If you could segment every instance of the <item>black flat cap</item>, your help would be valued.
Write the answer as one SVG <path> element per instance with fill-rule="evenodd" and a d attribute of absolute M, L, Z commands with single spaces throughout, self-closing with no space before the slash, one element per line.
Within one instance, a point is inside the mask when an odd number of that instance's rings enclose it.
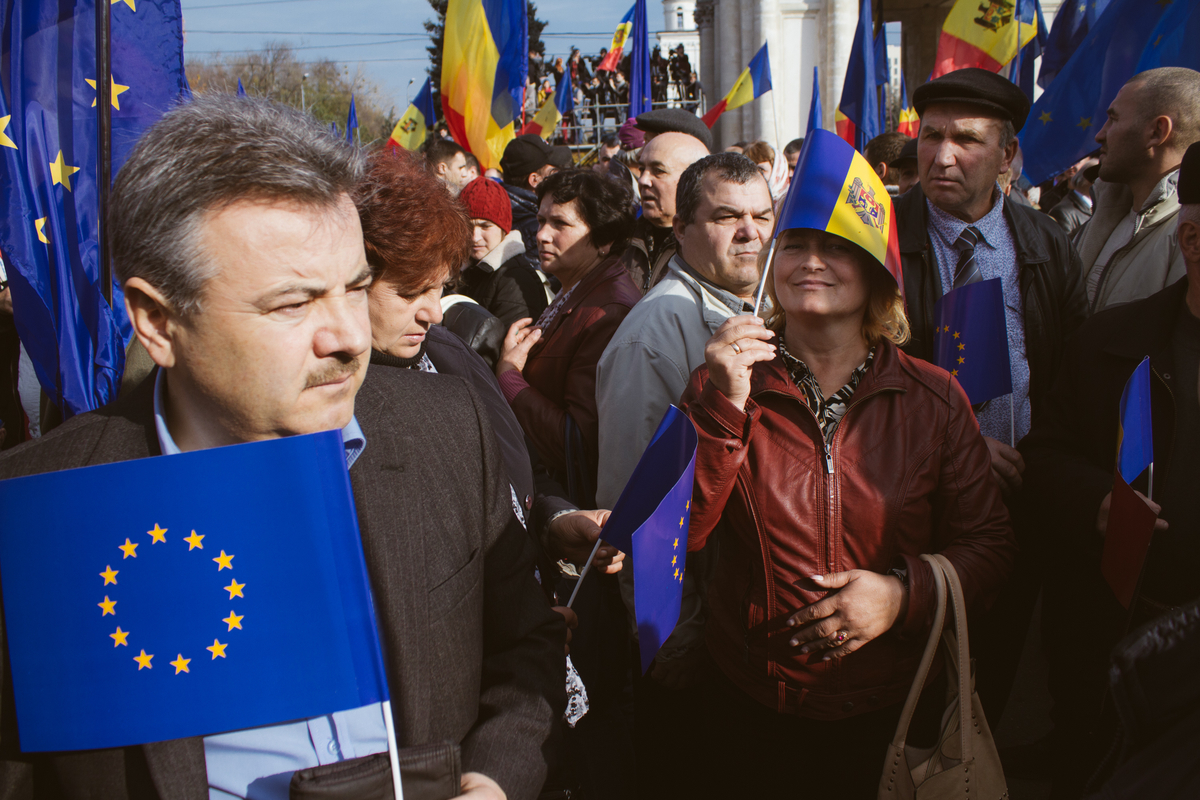
<path fill-rule="evenodd" d="M 1177 184 L 1178 202 L 1183 205 L 1200 204 L 1200 142 L 1190 145 L 1182 160 Z"/>
<path fill-rule="evenodd" d="M 960 103 L 976 106 L 999 118 L 1010 120 L 1017 132 L 1022 129 L 1030 110 L 1030 99 L 1014 84 L 997 74 L 978 68 L 966 68 L 952 72 L 930 81 L 917 88 L 913 97 L 914 108 L 923 117 L 926 106 L 932 103 Z"/>
<path fill-rule="evenodd" d="M 550 158 L 549 162 L 558 169 L 568 169 L 573 168 L 575 164 L 572 152 L 568 146 L 562 145 L 558 146 L 552 146 Z"/>
<path fill-rule="evenodd" d="M 907 160 L 917 161 L 917 152 L 918 142 L 916 138 L 910 138 L 904 145 L 898 156 L 888 164 L 889 167 L 898 165 Z"/>
<path fill-rule="evenodd" d="M 520 178 L 533 173 L 550 163 L 553 150 L 540 136 L 530 134 L 518 136 L 508 144 L 501 159 L 500 167 L 506 178 Z"/>
<path fill-rule="evenodd" d="M 636 118 L 635 127 L 647 133 L 655 134 L 678 132 L 693 136 L 700 141 L 711 151 L 713 146 L 712 133 L 703 121 L 692 113 L 680 108 L 663 108 L 641 113 Z"/>

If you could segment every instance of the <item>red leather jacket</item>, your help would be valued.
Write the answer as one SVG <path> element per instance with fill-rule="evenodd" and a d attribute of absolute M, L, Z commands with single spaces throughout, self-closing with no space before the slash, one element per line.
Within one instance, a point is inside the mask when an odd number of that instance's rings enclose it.
<path fill-rule="evenodd" d="M 510 400 L 512 410 L 541 457 L 552 470 L 562 472 L 565 466 L 564 425 L 568 412 L 580 429 L 593 474 L 598 460 L 598 417 L 595 386 L 598 361 L 613 335 L 640 295 L 617 256 L 612 256 L 597 266 L 576 285 L 566 303 L 542 333 L 541 339 L 530 350 L 522 376 L 527 385 Z"/>
<path fill-rule="evenodd" d="M 843 718 L 903 701 L 915 674 L 936 600 L 931 572 L 918 554 L 941 552 L 958 570 L 970 611 L 986 607 L 1009 574 L 1017 551 L 1008 514 L 991 471 L 989 454 L 965 394 L 944 370 L 902 354 L 894 345 L 882 341 L 827 449 L 813 413 L 789 378 L 780 357 L 756 364 L 744 413 L 708 382 L 707 366 L 695 370 L 681 402 L 700 432 L 688 548 L 698 550 L 722 522 L 720 559 L 711 585 L 707 643 L 717 664 L 744 692 L 777 711 L 823 720 Z M 885 573 L 894 567 L 907 567 L 910 590 L 907 614 L 894 629 L 843 658 L 825 662 L 788 645 L 787 617 L 826 595 L 807 577 L 857 569 Z"/>

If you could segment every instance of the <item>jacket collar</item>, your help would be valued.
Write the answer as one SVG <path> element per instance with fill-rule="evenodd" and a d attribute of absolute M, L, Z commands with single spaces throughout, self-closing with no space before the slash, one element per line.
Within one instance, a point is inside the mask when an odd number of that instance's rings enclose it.
<path fill-rule="evenodd" d="M 1154 362 L 1157 356 L 1167 353 L 1171 345 L 1176 320 L 1186 297 L 1188 282 L 1186 277 L 1150 297 L 1138 302 L 1140 306 L 1137 324 L 1124 326 L 1120 335 L 1111 336 L 1103 347 L 1105 351 L 1119 357 L 1139 360 L 1149 354 Z"/>
<path fill-rule="evenodd" d="M 747 303 L 732 293 L 706 280 L 697 277 L 698 273 L 676 253 L 668 262 L 668 270 L 678 280 L 686 284 L 692 293 L 696 295 L 700 301 L 705 321 L 712 327 L 713 321 L 717 327 L 726 319 L 734 315 L 749 313 L 746 309 Z"/>
<path fill-rule="evenodd" d="M 889 341 L 883 340 L 876 345 L 876 353 L 871 365 L 854 393 L 857 398 L 880 391 L 906 391 L 906 374 L 912 377 L 903 365 L 897 347 Z M 800 393 L 791 380 L 781 354 L 777 353 L 773 360 L 756 364 L 751 375 L 751 398 L 769 392 L 789 394 L 801 397 Z"/>
<path fill-rule="evenodd" d="M 929 222 L 925 196 L 921 187 L 918 183 L 896 201 L 895 208 L 899 230 L 899 243 L 901 252 L 906 254 L 921 253 L 929 247 Z M 1005 196 L 1003 204 L 1003 213 L 1012 233 L 1018 262 L 1021 266 L 1048 262 L 1050 258 L 1042 238 L 1026 214 L 1016 212 L 1014 203 Z"/>
<path fill-rule="evenodd" d="M 518 229 L 514 228 L 505 236 L 500 243 L 478 262 L 474 266 L 488 272 L 493 272 L 499 269 L 505 262 L 518 255 L 523 254 L 526 250 L 523 237 Z"/>
<path fill-rule="evenodd" d="M 571 290 L 571 294 L 542 335 L 534 349 L 539 349 L 549 340 L 554 333 L 582 302 L 588 298 L 598 287 L 620 275 L 625 274 L 625 270 L 621 262 L 620 254 L 611 255 L 595 267 Z"/>

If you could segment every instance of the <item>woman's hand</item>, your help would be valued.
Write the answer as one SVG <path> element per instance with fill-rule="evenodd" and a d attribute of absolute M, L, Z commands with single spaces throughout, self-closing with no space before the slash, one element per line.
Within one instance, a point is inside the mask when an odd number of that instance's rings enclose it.
<path fill-rule="evenodd" d="M 864 570 L 851 570 L 827 576 L 812 576 L 811 580 L 823 588 L 841 590 L 791 615 L 787 626 L 799 628 L 788 644 L 801 647 L 800 653 L 825 651 L 822 661 L 845 656 L 891 629 L 904 610 L 908 594 L 900 578 Z"/>
<path fill-rule="evenodd" d="M 775 357 L 776 347 L 768 341 L 775 337 L 775 333 L 765 327 L 762 319 L 748 315 L 731 317 L 723 323 L 708 342 L 705 349 L 705 359 L 709 369 L 709 378 L 716 388 L 740 409 L 744 411 L 750 392 L 750 377 L 753 364 L 762 361 L 770 361 Z"/>
<path fill-rule="evenodd" d="M 542 330 L 532 326 L 532 318 L 523 318 L 513 323 L 509 329 L 502 345 L 502 351 L 497 363 L 495 370 L 497 377 L 506 372 L 512 370 L 523 371 L 529 351 L 540 338 Z"/>

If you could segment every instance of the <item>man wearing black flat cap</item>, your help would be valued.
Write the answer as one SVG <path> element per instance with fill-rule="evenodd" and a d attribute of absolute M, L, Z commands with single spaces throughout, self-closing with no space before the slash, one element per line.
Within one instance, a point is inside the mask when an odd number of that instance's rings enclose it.
<path fill-rule="evenodd" d="M 1057 763 L 1072 762 L 1073 770 L 1058 777 L 1064 788 L 1089 776 L 1094 760 L 1108 750 L 1107 743 L 1085 738 L 1095 724 L 1107 684 L 1108 653 L 1124 632 L 1200 595 L 1200 506 L 1193 495 L 1200 484 L 1200 294 L 1200 143 L 1191 145 L 1182 158 L 1177 187 L 1180 206 L 1174 231 L 1186 268 L 1183 278 L 1150 297 L 1096 313 L 1068 340 L 1061 369 L 1033 430 L 1020 447 L 1028 465 L 1026 501 L 1057 535 L 1044 602 L 1052 601 L 1050 623 L 1056 633 L 1047 639 L 1056 739 L 1069 749 L 1051 755 Z M 1119 405 L 1124 385 L 1143 358 L 1149 356 L 1151 369 L 1151 405 L 1155 473 L 1152 508 L 1160 515 L 1131 611 L 1120 608 L 1099 570 L 1116 458 Z M 1147 474 L 1132 483 L 1143 496 L 1150 492 Z"/>
<path fill-rule="evenodd" d="M 889 173 L 894 172 L 896 176 L 898 194 L 904 194 L 919 182 L 917 163 L 917 155 L 918 139 L 910 138 L 904 145 L 897 157 L 888 164 Z"/>
<path fill-rule="evenodd" d="M 980 280 L 1000 278 L 1005 302 L 1013 392 L 976 410 L 992 459 L 992 472 L 1008 499 L 1022 553 L 1010 584 L 989 614 L 972 621 L 972 640 L 979 664 L 979 692 L 989 719 L 998 720 L 1008 695 L 1037 592 L 1036 541 L 1029 541 L 1031 526 L 1023 524 L 1018 495 L 1025 463 L 1014 446 L 1028 433 L 1059 368 L 1064 339 L 1082 323 L 1085 313 L 1079 258 L 1061 228 L 1046 215 L 1007 199 L 996 180 L 1010 169 L 1017 152 L 1016 134 L 1025 123 L 1031 102 L 1018 87 L 995 73 L 973 68 L 955 71 L 920 86 L 914 94 L 914 105 L 921 119 L 917 153 L 919 184 L 895 201 L 908 317 L 912 336 L 905 349 L 912 356 L 934 360 L 934 307 L 937 300 L 952 289 Z"/>
<path fill-rule="evenodd" d="M 557 159 L 553 148 L 538 135 L 528 134 L 516 137 L 507 145 L 500 163 L 504 184 L 512 205 L 512 227 L 520 231 L 526 248 L 526 255 L 532 267 L 539 268 L 538 250 L 536 241 L 538 202 L 535 192 L 537 186 L 546 178 L 558 169 L 553 162 Z"/>
<path fill-rule="evenodd" d="M 713 145 L 711 130 L 695 114 L 680 108 L 661 108 L 639 114 L 636 118 L 635 127 L 647 134 L 645 141 L 649 142 L 655 135 L 672 132 L 683 133 L 698 138 L 711 153 Z"/>

